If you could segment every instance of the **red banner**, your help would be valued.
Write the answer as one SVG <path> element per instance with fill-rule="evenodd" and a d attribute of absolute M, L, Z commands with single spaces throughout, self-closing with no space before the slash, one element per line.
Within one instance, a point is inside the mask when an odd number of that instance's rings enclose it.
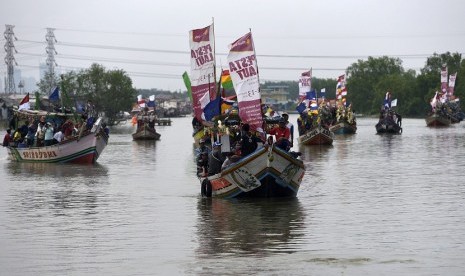
<path fill-rule="evenodd" d="M 237 96 L 239 111 L 239 115 L 243 123 L 248 123 L 252 130 L 262 131 L 263 122 L 261 106 L 261 96 L 259 86 L 258 70 L 255 52 L 251 33 L 250 32 L 245 35 L 234 42 L 230 46 L 230 51 L 227 59 L 228 61 L 230 74 Z"/>
<path fill-rule="evenodd" d="M 206 93 L 210 93 L 210 100 L 213 100 L 216 96 L 215 65 L 215 51 L 214 53 L 215 46 L 213 24 L 204 28 L 200 29 L 191 30 L 189 34 L 190 36 L 191 60 L 191 74 L 192 102 L 195 117 L 199 120 L 203 121 L 202 114 L 203 112 L 200 104 L 200 100 Z"/>

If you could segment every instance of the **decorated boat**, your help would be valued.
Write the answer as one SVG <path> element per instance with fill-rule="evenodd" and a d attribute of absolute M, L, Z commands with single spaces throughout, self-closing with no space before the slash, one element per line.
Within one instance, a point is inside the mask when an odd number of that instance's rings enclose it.
<path fill-rule="evenodd" d="M 332 106 L 330 103 L 333 112 L 331 112 L 333 118 L 330 122 L 329 130 L 335 134 L 352 134 L 356 133 L 357 127 L 355 115 L 350 104 L 347 103 L 347 91 L 345 74 L 338 77 L 336 88 L 336 101 Z"/>
<path fill-rule="evenodd" d="M 91 164 L 95 163 L 102 153 L 108 142 L 109 136 L 102 127 L 101 120 L 103 119 L 99 118 L 90 130 L 81 129 L 80 134 L 74 137 L 49 146 L 22 146 L 21 144 L 7 147 L 9 158 L 16 161 L 21 162 L 50 163 L 68 163 Z"/>
<path fill-rule="evenodd" d="M 137 128 L 136 132 L 132 134 L 133 140 L 159 140 L 161 136 L 161 134 L 157 133 L 154 127 L 155 126 L 149 126 L 151 125 L 147 122 L 145 123 L 141 123 L 141 125 Z"/>
<path fill-rule="evenodd" d="M 330 127 L 329 130 L 335 134 L 352 134 L 356 133 L 357 128 L 356 123 L 357 122 L 353 122 L 351 123 L 345 120 L 343 120 L 337 122 Z"/>
<path fill-rule="evenodd" d="M 332 145 L 334 138 L 334 133 L 327 127 L 323 126 L 319 124 L 308 131 L 307 131 L 302 135 L 299 136 L 298 139 L 299 144 L 306 145 Z"/>
<path fill-rule="evenodd" d="M 138 95 L 137 100 L 137 104 L 135 104 L 132 111 L 133 115 L 132 120 L 132 125 L 136 127 L 135 133 L 132 134 L 133 140 L 159 140 L 161 136 L 156 130 L 155 127 L 158 118 L 155 114 L 155 96 L 153 95 L 148 98 L 150 99 L 143 99 L 142 95 Z"/>
<path fill-rule="evenodd" d="M 393 118 L 385 117 L 384 118 L 380 118 L 378 122 L 375 126 L 376 130 L 378 134 L 401 134 L 402 132 L 402 128 Z"/>
<path fill-rule="evenodd" d="M 449 75 L 448 79 L 448 70 L 446 66 L 441 67 L 441 91 L 436 91 L 433 97 L 430 102 L 431 110 L 425 119 L 427 127 L 445 127 L 451 125 L 449 124 L 458 123 L 465 118 L 465 114 L 461 111 L 460 106 L 459 99 L 454 94 L 454 90 L 456 77 L 457 73 Z"/>
<path fill-rule="evenodd" d="M 380 111 L 380 115 L 379 120 L 375 127 L 378 134 L 401 134 L 403 130 L 402 127 L 402 116 L 393 109 L 397 106 L 397 99 L 391 100 L 391 92 L 387 91 L 384 100 L 384 104 Z"/>
<path fill-rule="evenodd" d="M 277 134 L 276 129 L 272 128 L 270 132 L 274 134 L 267 137 L 266 131 L 269 127 L 263 119 L 257 64 L 251 31 L 231 44 L 228 60 L 230 78 L 237 95 L 237 111 L 222 115 L 221 108 L 225 98 L 218 94 L 214 79 L 208 83 L 209 78 L 214 75 L 214 48 L 213 25 L 200 29 L 190 31 L 191 59 L 191 66 L 193 78 L 192 91 L 194 110 L 194 115 L 198 121 L 210 122 L 214 125 L 207 134 L 213 146 L 212 152 L 204 152 L 199 155 L 204 158 L 208 157 L 208 174 L 203 167 L 199 176 L 201 184 L 201 192 L 203 196 L 224 198 L 265 197 L 296 197 L 304 172 L 304 166 L 302 161 L 297 159 L 298 155 L 287 151 L 285 139 Z M 221 154 L 231 153 L 230 165 L 225 165 L 221 159 Z M 239 124 L 243 125 L 242 134 L 237 135 L 241 130 Z M 211 61 L 212 67 L 203 65 Z M 201 52 L 205 55 L 199 57 L 196 53 Z M 236 154 L 237 145 L 240 149 L 240 153 Z M 252 149 L 246 148 L 245 144 L 251 145 Z M 195 99 L 200 102 L 197 107 Z M 262 141 L 268 141 L 265 146 Z M 222 71 L 222 85 L 224 85 Z M 203 79 L 204 83 L 198 82 Z M 273 136 L 277 137 L 275 142 Z M 260 139 L 255 135 L 259 134 Z"/>
<path fill-rule="evenodd" d="M 244 198 L 248 197 L 259 198 L 282 197 L 296 197 L 304 174 L 305 169 L 302 161 L 296 158 L 292 154 L 271 145 L 269 148 L 263 147 L 250 155 L 231 165 L 218 174 L 205 178 L 201 178 L 201 190 L 202 194 L 208 197 L 231 198 Z"/>
<path fill-rule="evenodd" d="M 450 117 L 440 113 L 435 112 L 430 114 L 425 118 L 426 124 L 429 127 L 445 127 L 450 125 L 451 124 L 451 120 Z"/>

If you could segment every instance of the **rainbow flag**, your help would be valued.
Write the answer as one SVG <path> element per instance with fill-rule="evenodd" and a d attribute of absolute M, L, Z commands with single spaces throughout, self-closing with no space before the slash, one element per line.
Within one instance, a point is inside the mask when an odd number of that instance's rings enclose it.
<path fill-rule="evenodd" d="M 232 80 L 230 75 L 229 70 L 223 70 L 222 72 L 221 79 L 221 83 L 222 87 L 226 90 L 230 90 L 234 89 Z"/>

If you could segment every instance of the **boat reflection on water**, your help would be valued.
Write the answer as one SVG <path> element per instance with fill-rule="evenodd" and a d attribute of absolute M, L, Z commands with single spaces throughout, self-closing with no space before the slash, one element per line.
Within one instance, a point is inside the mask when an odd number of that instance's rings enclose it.
<path fill-rule="evenodd" d="M 9 183 L 14 189 L 13 196 L 9 197 L 7 205 L 11 207 L 11 213 L 18 219 L 22 219 L 35 220 L 38 215 L 44 216 L 48 213 L 53 216 L 72 215 L 86 216 L 97 212 L 99 206 L 105 203 L 100 202 L 105 200 L 105 192 L 108 185 L 108 169 L 104 166 L 97 163 L 91 165 L 69 164 L 29 163 L 10 162 L 7 165 L 9 172 Z"/>
<path fill-rule="evenodd" d="M 46 178 L 51 178 L 58 177 L 62 178 L 69 177 L 77 177 L 92 178 L 106 176 L 108 172 L 108 170 L 105 166 L 98 163 L 93 164 L 89 165 L 75 164 L 70 164 L 66 163 L 62 164 L 50 163 L 29 163 L 13 162 L 9 162 L 7 165 L 10 175 L 16 177 L 20 177 L 35 176 L 40 178 L 42 176 L 46 176 Z"/>
<path fill-rule="evenodd" d="M 280 253 L 291 253 L 296 251 L 294 240 L 303 236 L 304 221 L 305 216 L 298 198 L 232 200 L 212 199 L 201 198 L 198 203 L 199 219 L 197 232 L 200 247 L 196 250 L 201 258 L 208 258 L 216 254 L 224 254 L 241 256 L 246 255 L 262 255 Z"/>

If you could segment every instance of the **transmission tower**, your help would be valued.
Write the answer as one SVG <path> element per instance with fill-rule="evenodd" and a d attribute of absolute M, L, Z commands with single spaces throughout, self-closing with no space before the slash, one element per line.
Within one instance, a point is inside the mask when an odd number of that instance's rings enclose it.
<path fill-rule="evenodd" d="M 55 56 L 57 53 L 54 46 L 57 41 L 54 35 L 54 29 L 52 28 L 47 28 L 46 40 L 47 44 L 46 50 L 47 56 L 46 64 L 48 65 L 48 69 L 50 76 L 50 89 L 52 89 L 55 85 L 55 74 L 54 70 L 57 65 L 55 61 Z"/>
<path fill-rule="evenodd" d="M 14 53 L 17 53 L 13 42 L 17 39 L 13 31 L 14 25 L 5 25 L 6 29 L 4 33 L 4 36 L 6 40 L 4 48 L 6 53 L 5 62 L 7 66 L 7 79 L 6 83 L 5 92 L 10 94 L 12 93 L 16 93 L 14 77 L 14 65 L 18 65 L 17 64 L 14 57 Z"/>

